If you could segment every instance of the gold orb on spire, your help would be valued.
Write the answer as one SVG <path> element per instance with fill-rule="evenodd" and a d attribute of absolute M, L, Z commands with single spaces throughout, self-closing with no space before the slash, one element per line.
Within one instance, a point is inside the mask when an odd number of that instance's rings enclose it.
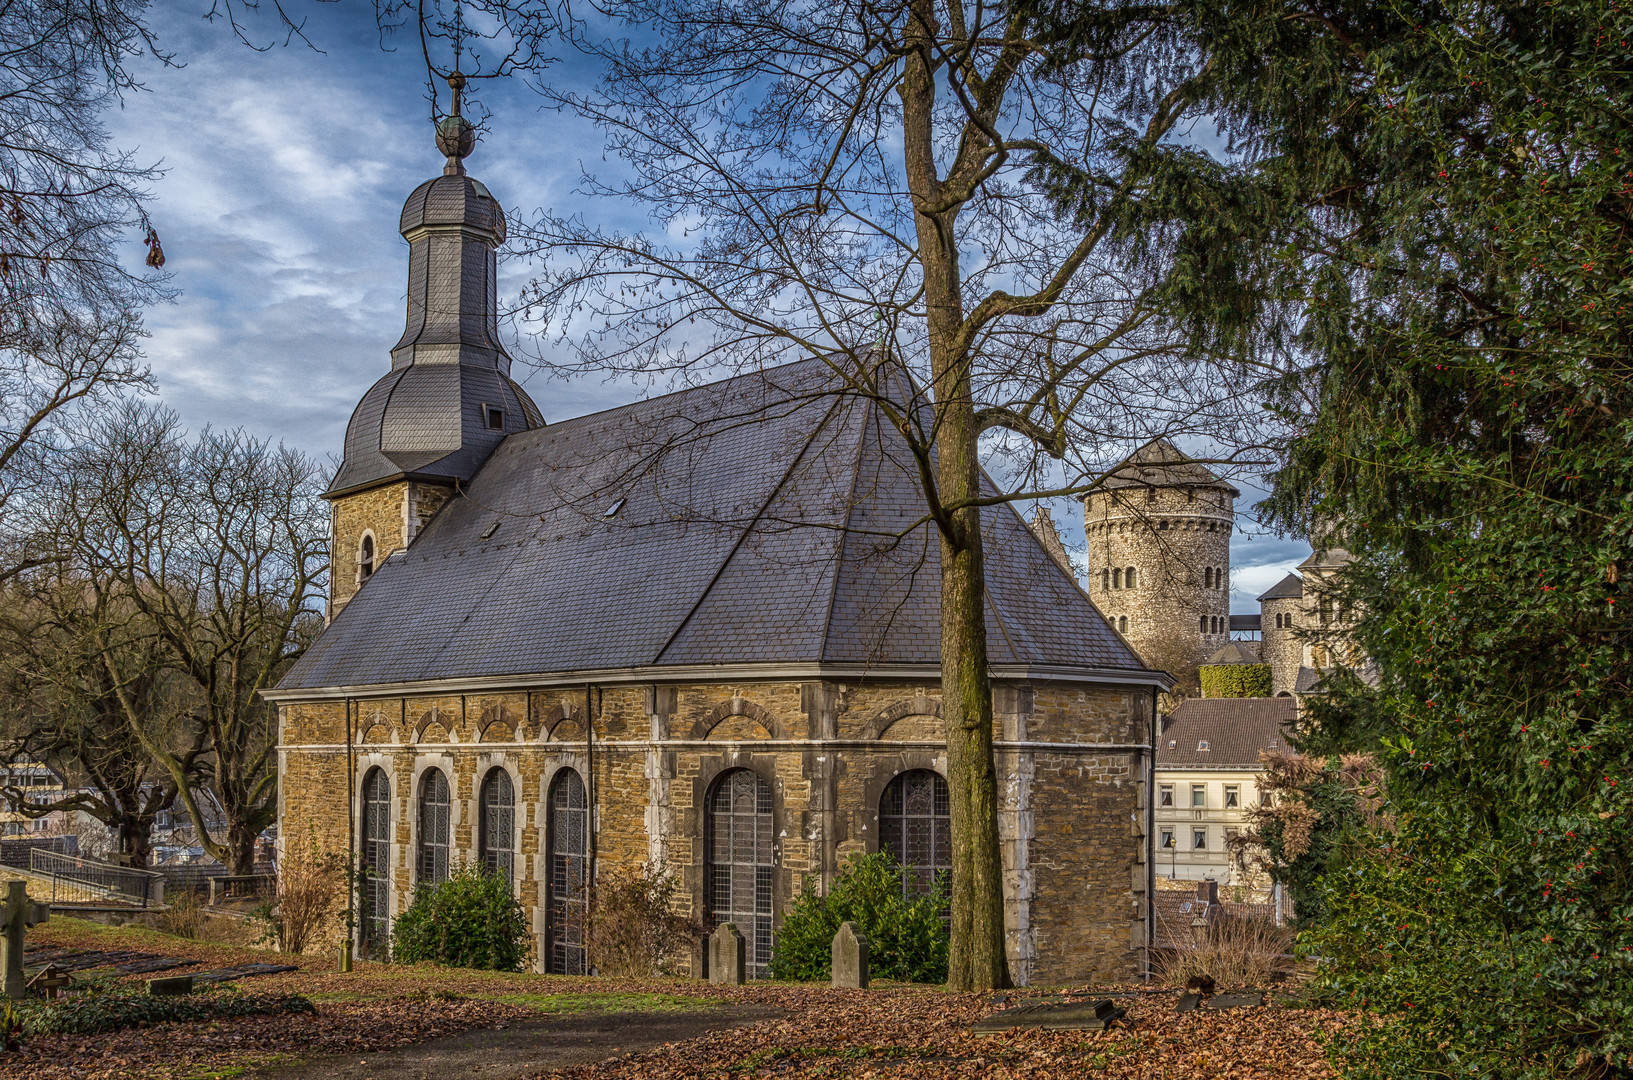
<path fill-rule="evenodd" d="M 451 113 L 436 125 L 436 146 L 447 158 L 447 172 L 462 171 L 461 160 L 471 153 L 475 145 L 475 129 L 462 115 L 462 91 L 466 83 L 465 77 L 456 70 L 447 79 L 452 92 Z"/>

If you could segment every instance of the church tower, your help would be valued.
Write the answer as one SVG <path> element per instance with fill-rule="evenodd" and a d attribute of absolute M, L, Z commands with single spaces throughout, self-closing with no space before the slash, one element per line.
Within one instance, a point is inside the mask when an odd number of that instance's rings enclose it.
<path fill-rule="evenodd" d="M 466 174 L 463 162 L 475 146 L 475 130 L 461 115 L 462 76 L 456 72 L 451 78 L 452 113 L 436 127 L 436 146 L 447 158 L 442 174 L 416 187 L 403 208 L 399 229 L 409 246 L 406 329 L 391 351 L 391 367 L 362 398 L 347 427 L 343 461 L 325 497 L 331 501 L 331 564 L 330 615 L 331 619 L 392 552 L 408 546 L 439 507 L 456 493 L 508 434 L 543 426 L 538 408 L 510 377 L 511 360 L 498 338 L 496 252 L 505 239 L 506 219 L 499 204 L 482 184 Z"/>
<path fill-rule="evenodd" d="M 1229 641 L 1230 549 L 1237 489 L 1183 454 L 1167 440 L 1157 438 L 1112 471 L 1103 485 L 1083 499 L 1090 568 L 1089 592 L 1095 604 L 1147 664 L 1179 678 L 1182 690 L 1195 685 L 1198 665 Z"/>

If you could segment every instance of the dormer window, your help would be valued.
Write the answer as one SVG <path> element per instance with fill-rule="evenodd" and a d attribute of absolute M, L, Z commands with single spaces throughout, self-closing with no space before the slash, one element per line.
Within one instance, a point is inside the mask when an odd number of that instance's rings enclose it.
<path fill-rule="evenodd" d="M 504 410 L 496 406 L 484 406 L 485 424 L 489 430 L 502 431 L 504 427 Z"/>
<path fill-rule="evenodd" d="M 376 553 L 375 540 L 371 533 L 365 532 L 360 542 L 358 558 L 359 574 L 359 582 L 364 581 L 371 577 L 376 565 Z"/>

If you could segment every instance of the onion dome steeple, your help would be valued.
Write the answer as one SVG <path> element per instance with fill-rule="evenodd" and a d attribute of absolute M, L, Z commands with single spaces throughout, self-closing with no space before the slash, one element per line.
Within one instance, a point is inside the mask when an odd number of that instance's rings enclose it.
<path fill-rule="evenodd" d="M 506 226 L 503 210 L 483 184 L 467 175 L 463 163 L 475 146 L 475 131 L 460 112 L 464 78 L 457 72 L 448 80 L 453 93 L 452 112 L 436 126 L 436 147 L 447 159 L 442 175 L 423 183 L 406 199 L 399 228 L 409 247 L 406 330 L 391 351 L 391 370 L 364 395 L 347 428 L 343 463 L 328 493 L 334 496 L 398 479 L 451 483 L 469 480 L 506 434 L 543 426 L 537 407 L 510 377 L 511 361 L 498 336 L 496 265 Z"/>

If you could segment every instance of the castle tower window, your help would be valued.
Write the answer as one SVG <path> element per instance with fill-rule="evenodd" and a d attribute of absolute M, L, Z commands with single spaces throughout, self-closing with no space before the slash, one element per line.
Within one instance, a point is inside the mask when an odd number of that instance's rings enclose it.
<path fill-rule="evenodd" d="M 363 890 L 363 939 L 366 953 L 375 954 L 382 950 L 388 938 L 388 920 L 390 849 L 390 824 L 389 820 L 390 786 L 383 769 L 376 767 L 369 770 L 363 784 L 361 868 L 365 882 Z"/>
<path fill-rule="evenodd" d="M 1199 618 L 1199 633 L 1207 633 L 1208 629 L 1208 616 L 1203 616 Z"/>
<path fill-rule="evenodd" d="M 585 974 L 585 938 L 588 853 L 588 816 L 585 785 L 576 770 L 564 768 L 557 773 L 550 786 L 547 843 L 548 880 L 545 960 L 548 973 L 578 975 Z"/>
<path fill-rule="evenodd" d="M 494 406 L 484 406 L 486 428 L 490 430 L 502 431 L 504 427 L 504 410 Z"/>
<path fill-rule="evenodd" d="M 1124 575 L 1125 587 L 1131 589 L 1135 587 L 1136 583 L 1136 568 L 1131 566 L 1126 568 Z"/>
<path fill-rule="evenodd" d="M 1112 587 L 1115 589 L 1121 589 L 1123 586 L 1123 572 L 1121 568 L 1112 569 Z"/>
<path fill-rule="evenodd" d="M 371 532 L 365 532 L 360 542 L 358 555 L 359 577 L 360 582 L 368 579 L 375 570 L 376 559 L 375 540 Z"/>
<path fill-rule="evenodd" d="M 1213 583 L 1213 571 L 1212 567 L 1206 567 L 1204 573 L 1204 588 L 1211 588 Z"/>
<path fill-rule="evenodd" d="M 418 805 L 418 849 L 416 862 L 418 883 L 438 883 L 447 880 L 449 869 L 450 802 L 448 781 L 440 769 L 430 768 L 421 777 Z"/>
<path fill-rule="evenodd" d="M 729 921 L 744 932 L 748 977 L 765 979 L 772 949 L 773 847 L 773 809 L 771 785 L 749 769 L 733 769 L 719 778 L 706 803 L 705 925 L 711 929 Z"/>
<path fill-rule="evenodd" d="M 886 788 L 880 802 L 879 834 L 881 850 L 888 852 L 901 865 L 903 896 L 925 895 L 931 891 L 939 875 L 950 875 L 952 871 L 949 790 L 946 781 L 932 770 L 914 770 L 897 775 Z"/>
<path fill-rule="evenodd" d="M 1119 632 L 1126 633 L 1128 629 L 1128 620 L 1127 616 L 1120 616 L 1118 621 L 1119 623 Z"/>
<path fill-rule="evenodd" d="M 482 862 L 489 870 L 504 877 L 506 881 L 513 881 L 515 804 L 513 784 L 507 771 L 499 766 L 489 771 L 482 784 L 479 800 L 479 855 Z"/>
<path fill-rule="evenodd" d="M 1102 569 L 1101 578 L 1102 591 L 1109 591 L 1111 587 L 1111 571 L 1108 569 Z"/>

